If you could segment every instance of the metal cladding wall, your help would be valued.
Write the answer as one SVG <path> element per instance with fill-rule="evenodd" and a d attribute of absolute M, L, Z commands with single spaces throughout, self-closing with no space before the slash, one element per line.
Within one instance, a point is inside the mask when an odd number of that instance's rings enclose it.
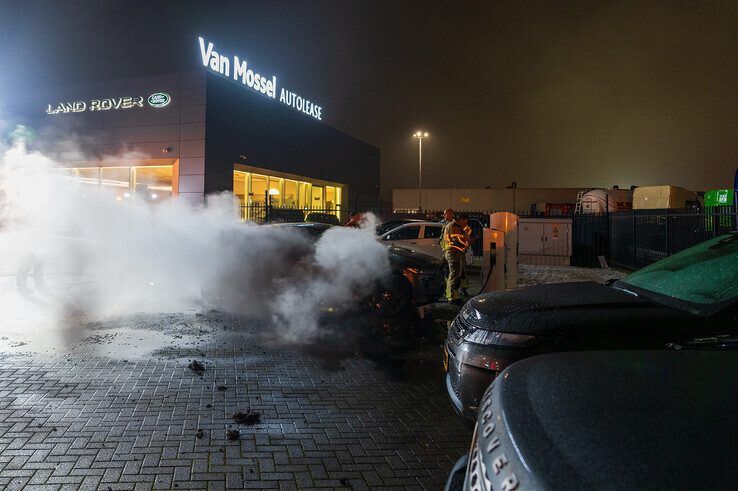
<path fill-rule="evenodd" d="M 353 202 L 356 195 L 379 196 L 380 157 L 378 149 L 339 131 L 303 113 L 219 76 L 208 73 L 206 87 L 206 100 L 205 193 L 232 189 L 234 163 L 348 184 L 349 202 Z"/>
<path fill-rule="evenodd" d="M 89 83 L 73 86 L 45 88 L 15 95 L 13 105 L 8 107 L 9 114 L 2 115 L 14 123 L 26 124 L 38 134 L 33 146 L 50 155 L 62 165 L 70 166 L 127 165 L 171 165 L 179 161 L 179 198 L 196 203 L 202 203 L 204 185 L 205 99 L 205 74 L 200 71 Z M 116 110 L 94 111 L 87 110 L 77 113 L 45 114 L 47 105 L 55 106 L 58 102 L 83 101 L 89 104 L 91 99 L 131 96 L 146 97 L 155 92 L 166 92 L 172 99 L 165 107 L 155 108 L 144 102 L 143 107 Z"/>

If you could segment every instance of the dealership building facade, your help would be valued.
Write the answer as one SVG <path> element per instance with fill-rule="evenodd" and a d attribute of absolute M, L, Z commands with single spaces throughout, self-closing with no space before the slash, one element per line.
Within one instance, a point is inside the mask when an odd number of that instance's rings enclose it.
<path fill-rule="evenodd" d="M 369 206 L 379 194 L 379 150 L 323 123 L 324 110 L 313 103 L 303 102 L 293 92 L 287 104 L 251 89 L 208 67 L 200 71 L 118 80 L 34 92 L 17 97 L 10 112 L 40 135 L 37 144 L 74 150 L 62 156 L 59 171 L 64 177 L 112 191 L 118 200 L 141 197 L 152 202 L 176 197 L 198 205 L 210 193 L 232 191 L 240 200 L 245 219 L 252 206 L 263 206 L 267 201 L 273 206 L 340 213 L 352 206 Z"/>

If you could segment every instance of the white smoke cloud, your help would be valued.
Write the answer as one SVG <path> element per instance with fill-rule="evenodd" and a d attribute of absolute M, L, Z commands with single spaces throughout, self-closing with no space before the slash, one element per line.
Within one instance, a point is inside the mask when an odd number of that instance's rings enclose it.
<path fill-rule="evenodd" d="M 339 227 L 328 230 L 316 244 L 292 228 L 238 222 L 236 200 L 229 192 L 208 197 L 207 206 L 193 206 L 177 198 L 155 204 L 131 200 L 118 201 L 103 189 L 58 178 L 57 164 L 45 155 L 27 150 L 24 143 L 17 141 L 11 146 L 0 149 L 0 257 L 6 271 L 25 261 L 43 265 L 45 278 L 58 277 L 67 291 L 54 299 L 53 309 L 60 318 L 71 314 L 93 318 L 137 312 L 174 312 L 197 308 L 216 308 L 239 314 L 269 316 L 280 333 L 293 340 L 306 339 L 317 331 L 321 309 L 326 307 L 353 308 L 372 292 L 377 282 L 390 271 L 386 248 L 374 239 L 374 219 L 368 216 L 362 228 L 355 229 Z M 130 162 L 133 156 L 127 155 L 119 159 Z"/>

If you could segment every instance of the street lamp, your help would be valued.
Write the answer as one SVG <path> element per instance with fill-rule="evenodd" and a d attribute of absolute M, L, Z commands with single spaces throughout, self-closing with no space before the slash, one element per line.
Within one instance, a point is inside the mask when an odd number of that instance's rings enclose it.
<path fill-rule="evenodd" d="M 422 142 L 423 138 L 427 138 L 430 134 L 428 132 L 420 131 L 416 131 L 413 136 L 418 139 L 419 146 L 418 149 L 418 159 L 419 163 L 418 168 L 419 197 L 419 201 L 418 212 L 422 212 Z"/>

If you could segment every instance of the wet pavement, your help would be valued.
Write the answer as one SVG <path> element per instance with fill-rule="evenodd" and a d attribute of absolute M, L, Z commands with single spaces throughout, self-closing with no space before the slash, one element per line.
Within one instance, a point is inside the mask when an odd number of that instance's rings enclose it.
<path fill-rule="evenodd" d="M 19 295 L 12 281 L 0 278 L 0 309 L 4 311 L 0 344 L 0 486 L 4 488 L 77 489 L 351 488 L 400 487 L 437 489 L 442 486 L 454 462 L 468 447 L 471 432 L 457 419 L 445 392 L 440 351 L 445 332 L 443 318 L 454 314 L 439 308 L 423 319 L 409 317 L 389 322 L 363 315 L 327 313 L 316 336 L 287 342 L 268 319 L 237 317 L 214 311 L 187 311 L 85 318 L 74 312 L 50 314 L 45 295 L 55 295 L 62 286 L 51 283 L 48 291 Z M 189 368 L 194 359 L 202 364 L 203 370 Z"/>

